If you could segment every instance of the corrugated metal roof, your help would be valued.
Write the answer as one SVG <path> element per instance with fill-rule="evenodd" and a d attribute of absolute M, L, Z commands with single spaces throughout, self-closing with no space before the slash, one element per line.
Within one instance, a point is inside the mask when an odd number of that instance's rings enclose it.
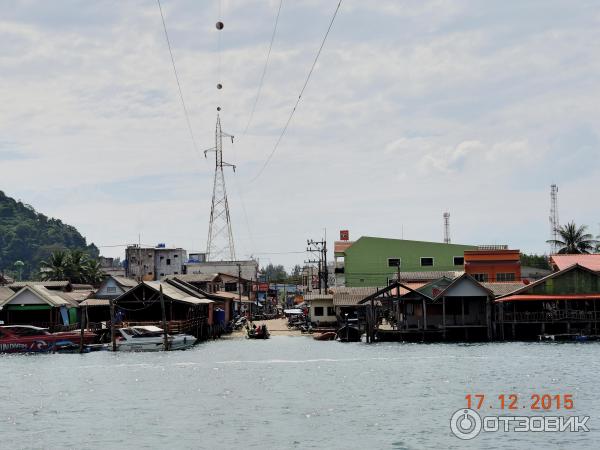
<path fill-rule="evenodd" d="M 119 286 L 125 290 L 129 290 L 125 288 L 132 288 L 138 285 L 138 281 L 129 278 L 118 276 L 112 276 L 112 277 Z"/>
<path fill-rule="evenodd" d="M 223 297 L 237 301 L 239 300 L 239 294 L 235 292 L 219 291 L 213 293 L 217 296 Z M 255 303 L 255 301 L 248 298 L 248 296 L 241 296 L 241 299 L 242 303 Z"/>
<path fill-rule="evenodd" d="M 401 283 L 415 282 L 426 281 L 431 281 L 439 279 L 444 277 L 452 279 L 458 278 L 464 274 L 464 271 L 418 271 L 414 272 L 400 272 L 400 279 Z"/>
<path fill-rule="evenodd" d="M 20 290 L 16 292 L 10 297 L 1 302 L 0 307 L 10 303 L 14 300 L 25 291 L 29 291 L 49 305 L 53 307 L 68 306 L 72 306 L 71 303 L 57 295 L 57 293 L 49 290 L 43 286 L 32 284 L 34 285 L 27 285 L 23 286 Z"/>
<path fill-rule="evenodd" d="M 11 289 L 7 287 L 0 287 L 0 302 L 2 302 L 7 299 L 11 297 L 15 292 Z"/>
<path fill-rule="evenodd" d="M 69 286 L 70 282 L 66 280 L 64 281 L 23 281 L 11 283 L 8 287 L 15 288 L 20 288 L 26 286 L 32 286 L 55 287 L 65 287 Z"/>
<path fill-rule="evenodd" d="M 80 306 L 86 306 L 90 307 L 99 306 L 110 306 L 110 300 L 104 299 L 89 298 L 80 303 Z"/>
<path fill-rule="evenodd" d="M 162 285 L 163 294 L 173 300 L 179 301 L 191 304 L 205 304 L 214 303 L 214 301 L 204 298 L 200 297 L 200 293 L 198 296 L 193 296 L 167 283 L 162 283 L 158 281 L 147 281 L 143 283 L 160 292 L 160 288 Z"/>
<path fill-rule="evenodd" d="M 333 302 L 334 306 L 353 306 L 359 304 L 360 301 L 380 290 L 376 287 L 336 287 L 331 289 L 333 293 Z"/>
<path fill-rule="evenodd" d="M 214 273 L 212 274 L 188 274 L 168 275 L 165 279 L 178 279 L 189 283 L 192 282 L 210 282 L 214 281 L 219 278 L 219 274 Z"/>
<path fill-rule="evenodd" d="M 495 296 L 507 295 L 525 286 L 525 284 L 521 282 L 481 282 L 480 284 L 493 292 Z"/>

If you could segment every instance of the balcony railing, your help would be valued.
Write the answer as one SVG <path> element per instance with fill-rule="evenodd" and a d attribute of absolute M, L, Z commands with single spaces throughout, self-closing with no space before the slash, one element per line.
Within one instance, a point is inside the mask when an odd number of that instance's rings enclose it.
<path fill-rule="evenodd" d="M 555 311 L 521 312 L 505 312 L 503 316 L 504 322 L 553 322 L 570 320 L 585 321 L 600 321 L 600 311 L 565 310 L 557 310 Z"/>

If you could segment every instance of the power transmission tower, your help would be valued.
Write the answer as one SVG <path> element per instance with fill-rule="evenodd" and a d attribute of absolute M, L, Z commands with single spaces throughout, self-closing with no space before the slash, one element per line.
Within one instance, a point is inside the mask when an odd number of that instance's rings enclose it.
<path fill-rule="evenodd" d="M 235 253 L 233 236 L 225 182 L 223 167 L 232 167 L 235 173 L 235 165 L 224 162 L 222 154 L 222 137 L 230 137 L 233 144 L 234 136 L 224 133 L 221 128 L 219 113 L 217 117 L 215 136 L 215 147 L 208 149 L 204 151 L 205 158 L 208 152 L 215 151 L 215 168 L 212 201 L 207 245 L 206 250 L 207 254 L 206 257 L 207 261 L 235 260 Z"/>
<path fill-rule="evenodd" d="M 550 224 L 550 239 L 553 241 L 558 240 L 559 217 L 558 210 L 558 187 L 556 184 L 552 184 L 550 193 L 551 197 L 551 203 L 549 220 Z M 557 253 L 558 246 L 553 242 L 551 245 L 551 254 Z"/>
<path fill-rule="evenodd" d="M 444 243 L 449 244 L 451 243 L 450 232 L 450 213 L 448 212 L 444 212 L 443 216 L 444 220 Z"/>

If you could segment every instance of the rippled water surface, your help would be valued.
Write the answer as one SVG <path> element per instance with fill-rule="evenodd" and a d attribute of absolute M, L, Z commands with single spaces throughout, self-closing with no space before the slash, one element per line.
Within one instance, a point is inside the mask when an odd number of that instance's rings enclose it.
<path fill-rule="evenodd" d="M 99 352 L 85 355 L 0 355 L 0 448 L 162 448 L 251 449 L 322 448 L 332 449 L 437 448 L 598 448 L 600 437 L 600 343 L 572 344 L 505 343 L 474 345 L 440 344 L 348 344 L 315 341 L 309 338 L 276 336 L 267 341 L 228 339 L 202 344 L 190 351 L 149 354 Z M 488 399 L 503 393 L 519 395 L 519 406 L 529 405 L 530 394 L 573 394 L 575 407 L 570 413 L 591 416 L 589 433 L 483 433 L 472 441 L 461 441 L 450 434 L 449 416 L 466 405 L 465 394 L 486 393 Z M 497 409 L 488 408 L 486 414 L 498 413 Z M 521 414 L 532 414 L 526 407 Z"/>

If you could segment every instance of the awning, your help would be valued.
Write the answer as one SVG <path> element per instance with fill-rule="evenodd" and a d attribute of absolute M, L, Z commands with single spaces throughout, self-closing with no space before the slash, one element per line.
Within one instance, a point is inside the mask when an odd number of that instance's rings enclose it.
<path fill-rule="evenodd" d="M 495 302 L 498 303 L 516 301 L 554 301 L 577 300 L 600 300 L 600 294 L 579 294 L 557 295 L 536 295 L 518 294 L 496 299 Z"/>

